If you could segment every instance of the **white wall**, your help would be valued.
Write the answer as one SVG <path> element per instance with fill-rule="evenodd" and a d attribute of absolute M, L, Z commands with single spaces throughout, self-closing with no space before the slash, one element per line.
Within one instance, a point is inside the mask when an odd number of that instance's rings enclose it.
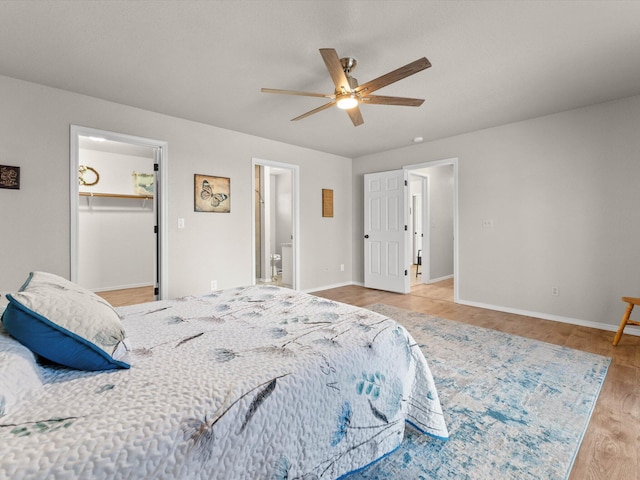
<path fill-rule="evenodd" d="M 276 238 L 275 240 L 274 251 L 281 255 L 282 251 L 282 243 L 291 243 L 292 227 L 292 173 L 286 173 L 273 176 L 276 186 L 277 195 L 274 203 L 276 216 L 275 220 Z"/>
<path fill-rule="evenodd" d="M 168 217 L 169 239 L 168 291 L 170 297 L 207 292 L 213 279 L 223 288 L 253 283 L 251 245 L 252 157 L 300 165 L 300 226 L 301 290 L 310 290 L 351 281 L 352 245 L 351 159 L 341 157 L 117 104 L 0 76 L 0 157 L 2 164 L 21 166 L 21 190 L 0 189 L 0 217 L 3 223 L 0 244 L 3 260 L 0 270 L 0 292 L 15 291 L 23 282 L 31 270 L 43 270 L 70 277 L 69 195 L 69 131 L 72 124 L 154 139 L 168 142 Z M 193 173 L 231 177 L 231 213 L 196 213 L 193 208 Z M 339 202 L 335 203 L 336 215 L 330 222 L 321 217 L 321 188 L 334 188 Z M 185 229 L 177 230 L 177 218 L 185 218 Z M 341 263 L 347 265 L 344 272 L 338 271 Z"/>
<path fill-rule="evenodd" d="M 353 164 L 354 280 L 363 281 L 362 217 L 364 173 L 389 170 L 403 166 L 458 157 L 459 245 L 459 293 L 461 301 L 513 311 L 532 312 L 551 318 L 593 325 L 617 326 L 623 311 L 621 295 L 640 295 L 640 269 L 638 265 L 638 239 L 640 235 L 640 134 L 640 100 L 639 96 L 615 101 L 354 159 Z M 482 219 L 494 220 L 494 228 L 482 228 Z M 559 287 L 560 296 L 550 296 L 553 285 Z"/>
<path fill-rule="evenodd" d="M 79 217 L 78 273 L 77 283 L 92 291 L 100 291 L 154 285 L 155 237 L 153 230 L 155 219 L 152 202 L 148 200 L 143 208 L 141 200 L 96 197 L 91 199 L 80 197 Z"/>
<path fill-rule="evenodd" d="M 429 252 L 423 252 L 423 263 L 428 262 L 422 269 L 423 273 L 428 269 L 430 279 L 440 279 L 452 276 L 454 264 L 453 256 L 454 246 L 453 231 L 454 233 L 453 216 L 454 207 L 453 170 L 453 165 L 443 165 L 419 170 L 421 174 L 427 176 L 429 184 L 427 201 L 429 206 L 429 225 L 423 228 L 424 235 L 429 237 Z"/>
<path fill-rule="evenodd" d="M 285 173 L 271 174 L 270 179 L 271 186 L 270 193 L 270 213 L 271 217 L 270 224 L 271 253 L 282 255 L 281 243 L 291 243 L 293 210 L 292 209 L 292 175 L 289 171 Z M 277 266 L 281 267 L 281 262 L 277 261 Z"/>
<path fill-rule="evenodd" d="M 153 148 L 149 146 L 149 156 L 145 157 L 133 155 L 102 151 L 84 148 L 79 148 L 79 164 L 94 168 L 99 174 L 98 183 L 92 186 L 78 185 L 79 192 L 110 193 L 128 195 L 135 195 L 133 172 L 140 173 L 153 174 Z M 89 171 L 85 175 L 86 180 L 95 181 L 95 175 Z"/>
<path fill-rule="evenodd" d="M 143 201 L 139 199 L 92 197 L 81 197 L 79 201 L 78 222 L 78 284 L 94 291 L 99 291 L 140 286 L 154 285 L 155 237 L 153 230 L 155 219 L 152 200 Z M 91 186 L 79 186 L 79 191 L 99 193 L 134 194 L 134 180 L 131 172 L 144 173 L 153 173 L 153 158 L 142 157 L 80 148 L 79 155 L 80 164 L 94 168 L 100 175 L 98 184 Z"/>
<path fill-rule="evenodd" d="M 268 252 L 269 258 L 271 254 L 279 253 L 278 248 L 277 236 L 278 232 L 278 186 L 276 180 L 276 176 L 270 173 L 269 178 L 270 183 L 269 198 L 269 214 L 270 218 L 268 231 L 269 235 L 269 243 L 270 247 Z M 269 277 L 271 277 L 272 270 L 270 269 Z"/>

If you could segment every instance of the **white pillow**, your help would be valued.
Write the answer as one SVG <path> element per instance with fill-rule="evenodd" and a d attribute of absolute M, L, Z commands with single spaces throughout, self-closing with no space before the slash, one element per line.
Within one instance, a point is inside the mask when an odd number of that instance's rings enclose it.
<path fill-rule="evenodd" d="M 0 416 L 10 413 L 21 402 L 37 393 L 43 386 L 40 374 L 40 368 L 37 364 L 33 353 L 27 348 L 9 336 L 4 327 L 0 324 Z"/>

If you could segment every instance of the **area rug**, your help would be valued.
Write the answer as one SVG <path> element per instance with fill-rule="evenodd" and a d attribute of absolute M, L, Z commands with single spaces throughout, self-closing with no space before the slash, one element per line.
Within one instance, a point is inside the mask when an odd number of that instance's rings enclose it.
<path fill-rule="evenodd" d="M 405 326 L 422 349 L 433 373 L 451 437 L 446 442 L 418 435 L 408 429 L 402 445 L 389 456 L 361 471 L 349 476 L 349 480 L 366 479 L 392 480 L 415 479 L 567 479 L 570 472 L 610 363 L 609 358 L 500 332 L 379 304 L 366 307 L 391 318 Z"/>

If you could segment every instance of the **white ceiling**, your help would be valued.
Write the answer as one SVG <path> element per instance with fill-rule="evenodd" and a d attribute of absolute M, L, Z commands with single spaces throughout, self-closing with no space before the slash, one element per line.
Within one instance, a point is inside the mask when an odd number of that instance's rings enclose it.
<path fill-rule="evenodd" d="M 418 135 L 426 141 L 619 98 L 640 94 L 640 1 L 492 1 L 234 0 L 222 1 L 120 0 L 66 1 L 0 0 L 0 74 L 183 118 L 353 158 L 408 145 Z M 426 55 L 434 66 L 380 90 L 375 94 L 426 98 L 421 108 L 369 105 L 361 106 L 365 124 L 354 128 L 346 113 L 334 107 L 293 123 L 290 119 L 325 103 L 325 99 L 260 93 L 261 87 L 333 93 L 333 84 L 317 49 L 334 47 L 340 56 L 353 56 L 359 61 L 354 75 L 361 84 Z"/>

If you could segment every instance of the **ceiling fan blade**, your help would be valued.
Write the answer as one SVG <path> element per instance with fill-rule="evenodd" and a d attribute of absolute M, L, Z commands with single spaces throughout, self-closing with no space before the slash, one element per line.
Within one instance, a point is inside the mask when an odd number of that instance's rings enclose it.
<path fill-rule="evenodd" d="M 361 97 L 361 102 L 367 104 L 391 105 L 404 106 L 412 106 L 417 107 L 423 105 L 424 99 L 411 98 L 390 96 L 386 96 L 370 95 L 371 96 Z"/>
<path fill-rule="evenodd" d="M 327 68 L 334 83 L 337 92 L 351 92 L 351 88 L 343 69 L 336 51 L 331 48 L 322 48 L 320 52 Z"/>
<path fill-rule="evenodd" d="M 364 123 L 360 110 L 358 106 L 346 110 L 354 126 L 358 126 Z"/>
<path fill-rule="evenodd" d="M 354 92 L 358 93 L 367 94 L 421 71 L 431 66 L 431 64 L 426 57 L 422 57 L 422 58 L 408 64 L 357 87 Z"/>
<path fill-rule="evenodd" d="M 266 93 L 285 94 L 290 95 L 309 96 L 314 97 L 335 98 L 335 94 L 326 94 L 306 92 L 299 91 L 285 90 L 265 88 L 261 88 L 261 92 Z"/>
<path fill-rule="evenodd" d="M 335 100 L 316 108 L 297 117 L 292 119 L 291 121 L 295 121 L 300 120 L 314 114 L 326 109 L 336 104 Z"/>

